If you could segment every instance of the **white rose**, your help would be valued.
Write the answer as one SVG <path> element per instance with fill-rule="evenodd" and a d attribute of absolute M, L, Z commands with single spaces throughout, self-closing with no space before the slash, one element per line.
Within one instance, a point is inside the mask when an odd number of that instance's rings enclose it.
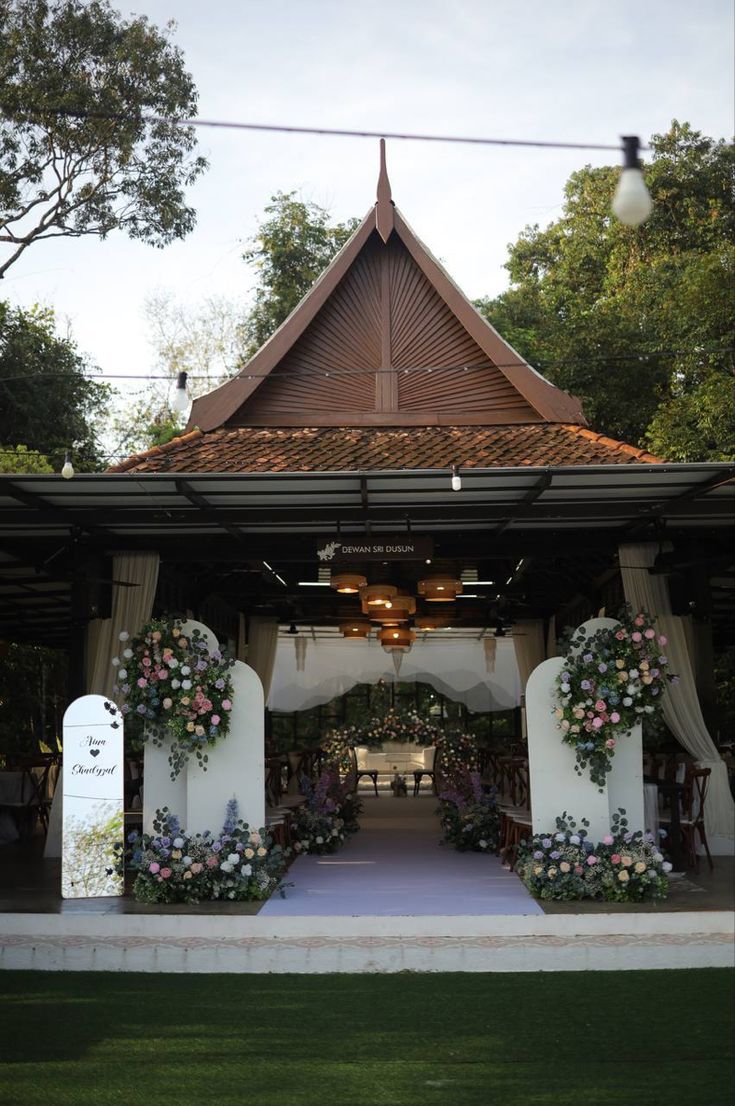
<path fill-rule="evenodd" d="M 184 841 L 182 837 L 178 836 L 173 840 L 173 847 L 179 849 L 183 847 Z"/>
<path fill-rule="evenodd" d="M 631 679 L 636 679 L 639 675 L 639 671 L 636 669 L 632 669 L 629 671 L 629 675 Z"/>
<path fill-rule="evenodd" d="M 670 862 L 666 861 L 664 861 L 662 865 L 663 870 L 668 873 L 668 872 L 672 871 L 673 866 Z"/>
<path fill-rule="evenodd" d="M 130 635 L 127 631 L 122 631 L 119 635 L 119 639 L 122 643 L 123 642 L 128 640 Z"/>
<path fill-rule="evenodd" d="M 661 853 L 657 852 L 653 854 L 653 858 L 656 863 L 659 863 L 663 861 L 663 856 Z"/>
<path fill-rule="evenodd" d="M 186 679 L 181 682 L 181 687 L 185 690 L 189 690 L 192 686 L 192 680 Z"/>
<path fill-rule="evenodd" d="M 559 832 L 555 836 L 555 840 L 558 842 L 563 842 L 567 839 L 564 833 Z"/>
<path fill-rule="evenodd" d="M 128 659 L 132 658 L 133 654 L 133 653 L 132 649 L 128 648 L 123 651 L 123 654 L 122 654 L 124 658 Z"/>
<path fill-rule="evenodd" d="M 488 843 L 486 840 L 482 839 L 479 842 L 479 846 L 484 849 L 488 848 Z"/>
<path fill-rule="evenodd" d="M 246 877 L 250 876 L 252 872 L 252 866 L 249 864 L 244 864 L 241 869 L 241 874 Z"/>
<path fill-rule="evenodd" d="M 174 657 L 172 656 L 167 658 L 167 663 L 170 668 L 174 668 L 178 667 L 179 661 Z"/>
<path fill-rule="evenodd" d="M 181 667 L 181 671 L 182 675 L 189 675 L 191 672 L 191 668 L 187 665 L 185 665 Z"/>
<path fill-rule="evenodd" d="M 314 841 L 318 844 L 323 844 L 324 840 L 322 836 L 317 836 Z"/>
<path fill-rule="evenodd" d="M 116 667 L 120 665 L 120 658 L 116 656 L 111 659 L 111 664 Z"/>
<path fill-rule="evenodd" d="M 240 858 L 239 854 L 236 852 L 232 852 L 234 853 L 229 854 L 227 858 L 228 863 L 235 865 L 239 862 Z"/>
<path fill-rule="evenodd" d="M 118 678 L 123 679 L 127 678 L 127 670 L 124 668 L 120 668 L 118 674 Z"/>
<path fill-rule="evenodd" d="M 228 861 L 221 863 L 220 868 L 221 870 L 227 873 L 231 872 L 233 870 L 233 866 Z"/>
<path fill-rule="evenodd" d="M 174 679 L 171 681 L 171 685 L 173 689 L 177 689 L 181 687 L 181 683 L 178 679 Z"/>
<path fill-rule="evenodd" d="M 186 867 L 190 866 L 193 862 L 193 858 L 189 856 L 184 856 L 182 862 Z"/>
<path fill-rule="evenodd" d="M 580 838 L 578 835 L 574 834 L 570 836 L 569 840 L 571 844 L 578 845 L 580 842 Z"/>

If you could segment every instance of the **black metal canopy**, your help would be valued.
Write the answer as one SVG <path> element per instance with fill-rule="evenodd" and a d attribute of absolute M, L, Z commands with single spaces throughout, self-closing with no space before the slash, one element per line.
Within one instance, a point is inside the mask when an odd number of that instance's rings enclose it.
<path fill-rule="evenodd" d="M 316 579 L 316 545 L 328 535 L 413 531 L 433 535 L 436 568 L 479 567 L 481 578 L 491 571 L 504 598 L 520 603 L 527 618 L 558 609 L 588 577 L 596 580 L 609 569 L 620 541 L 671 539 L 679 559 L 704 559 L 717 573 L 727 611 L 735 510 L 734 464 L 618 465 L 473 469 L 462 473 L 462 491 L 452 491 L 450 472 L 422 470 L 267 474 L 78 474 L 71 480 L 45 475 L 0 475 L 0 638 L 62 644 L 67 638 L 72 616 L 72 592 L 87 597 L 88 617 L 103 609 L 111 586 L 110 555 L 121 550 L 159 550 L 164 575 L 195 582 L 198 596 L 214 595 L 242 610 L 270 603 L 284 619 L 295 616 L 323 625 L 341 616 L 331 589 L 302 588 L 299 581 Z M 425 565 L 401 566 L 399 583 L 410 585 Z M 478 624 L 478 610 L 467 600 L 464 617 Z"/>

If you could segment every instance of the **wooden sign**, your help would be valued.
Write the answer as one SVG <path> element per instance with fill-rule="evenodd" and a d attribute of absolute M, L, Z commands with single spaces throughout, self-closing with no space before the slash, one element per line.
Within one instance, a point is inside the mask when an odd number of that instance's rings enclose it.
<path fill-rule="evenodd" d="M 373 561 L 422 560 L 433 557 L 433 538 L 425 535 L 401 534 L 389 536 L 338 537 L 322 543 L 317 549 L 317 556 L 321 564 L 350 564 Z"/>
<path fill-rule="evenodd" d="M 117 872 L 118 848 L 124 842 L 123 718 L 116 705 L 101 695 L 88 695 L 75 700 L 65 711 L 63 726 L 63 759 L 62 898 L 113 896 L 123 894 L 123 877 Z"/>

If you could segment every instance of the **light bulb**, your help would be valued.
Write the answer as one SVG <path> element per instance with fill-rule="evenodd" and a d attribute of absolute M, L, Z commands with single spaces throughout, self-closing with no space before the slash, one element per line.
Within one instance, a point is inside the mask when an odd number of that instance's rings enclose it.
<path fill-rule="evenodd" d="M 452 472 L 451 485 L 453 491 L 457 492 L 461 490 L 462 486 L 462 482 L 461 477 L 456 466 L 453 466 Z"/>
<path fill-rule="evenodd" d="M 619 221 L 629 226 L 638 226 L 650 216 L 653 206 L 652 200 L 644 181 L 638 157 L 639 141 L 638 136 L 623 136 L 624 150 L 624 164 L 612 203 L 612 210 Z"/>
<path fill-rule="evenodd" d="M 189 400 L 186 389 L 187 373 L 182 371 L 178 373 L 177 383 L 172 405 L 174 411 L 178 413 L 182 413 L 186 411 L 189 405 Z"/>
<path fill-rule="evenodd" d="M 75 473 L 71 460 L 71 456 L 70 452 L 66 452 L 64 463 L 61 470 L 61 474 L 64 479 L 71 479 Z"/>

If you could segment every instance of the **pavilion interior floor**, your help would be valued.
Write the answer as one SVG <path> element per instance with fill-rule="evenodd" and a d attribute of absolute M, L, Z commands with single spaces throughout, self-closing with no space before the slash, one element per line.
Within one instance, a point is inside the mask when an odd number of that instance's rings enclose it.
<path fill-rule="evenodd" d="M 151 914 L 197 914 L 287 916 L 439 916 L 511 914 L 592 914 L 734 910 L 735 906 L 735 857 L 717 856 L 711 873 L 704 858 L 698 872 L 689 870 L 671 883 L 669 896 L 664 902 L 635 904 L 534 902 L 515 875 L 502 868 L 497 857 L 473 853 L 460 853 L 439 845 L 439 827 L 435 815 L 435 801 L 430 794 L 396 800 L 388 791 L 376 799 L 361 789 L 364 805 L 360 831 L 337 853 L 322 857 L 306 856 L 295 859 L 287 875 L 286 899 L 263 903 L 214 903 L 161 906 L 136 903 L 131 897 L 63 900 L 60 896 L 60 859 L 43 859 L 43 837 L 38 833 L 30 843 L 0 846 L 0 913 Z"/>

